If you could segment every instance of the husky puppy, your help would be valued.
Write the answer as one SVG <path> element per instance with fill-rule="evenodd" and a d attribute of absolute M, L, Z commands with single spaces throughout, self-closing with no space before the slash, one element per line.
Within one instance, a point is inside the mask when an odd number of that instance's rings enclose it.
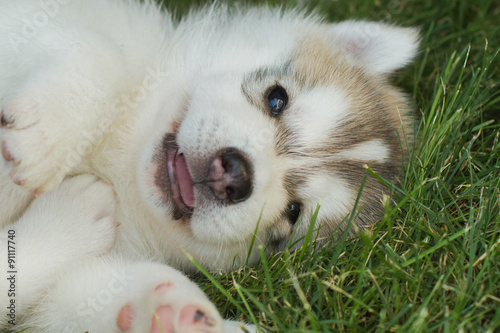
<path fill-rule="evenodd" d="M 306 234 L 312 213 L 321 205 L 316 225 L 318 239 L 327 239 L 346 228 L 344 220 L 353 208 L 368 165 L 386 179 L 396 180 L 402 171 L 402 158 L 411 139 L 407 98 L 389 83 L 390 74 L 409 63 L 418 48 L 418 31 L 378 23 L 350 21 L 328 25 L 316 17 L 267 8 L 243 9 L 214 6 L 192 13 L 178 22 L 150 1 L 104 0 L 5 0 L 0 2 L 0 138 L 1 144 L 0 211 L 2 275 L 0 282 L 0 326 L 43 332 L 237 332 L 237 324 L 223 321 L 201 290 L 178 271 L 194 270 L 190 256 L 210 270 L 225 270 L 245 264 L 252 239 L 256 239 L 248 262 L 258 261 L 258 245 L 264 245 L 268 252 L 282 249 Z M 349 234 L 377 222 L 382 213 L 381 197 L 386 189 L 376 179 L 368 178 L 358 204 L 360 209 Z"/>

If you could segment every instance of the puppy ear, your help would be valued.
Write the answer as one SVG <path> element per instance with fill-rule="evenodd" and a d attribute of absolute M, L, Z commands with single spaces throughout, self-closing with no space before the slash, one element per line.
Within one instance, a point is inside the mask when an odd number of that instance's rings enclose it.
<path fill-rule="evenodd" d="M 403 28 L 381 23 L 361 21 L 346 21 L 330 26 L 336 43 L 340 43 L 343 48 L 355 58 L 360 65 L 375 74 L 387 74 L 396 70 L 404 66 L 410 62 L 417 53 L 419 45 L 419 30 L 415 28 Z"/>

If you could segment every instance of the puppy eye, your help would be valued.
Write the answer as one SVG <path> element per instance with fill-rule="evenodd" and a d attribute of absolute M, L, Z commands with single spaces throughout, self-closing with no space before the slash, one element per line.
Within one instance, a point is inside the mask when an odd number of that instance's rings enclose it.
<path fill-rule="evenodd" d="M 299 203 L 295 202 L 291 202 L 293 203 L 289 203 L 287 209 L 287 215 L 290 222 L 293 225 L 297 222 L 300 216 L 301 211 L 301 207 Z"/>
<path fill-rule="evenodd" d="M 278 86 L 271 90 L 271 91 L 268 96 L 268 102 L 272 116 L 278 116 L 285 108 L 287 104 L 288 100 L 288 96 L 286 92 L 282 87 Z"/>

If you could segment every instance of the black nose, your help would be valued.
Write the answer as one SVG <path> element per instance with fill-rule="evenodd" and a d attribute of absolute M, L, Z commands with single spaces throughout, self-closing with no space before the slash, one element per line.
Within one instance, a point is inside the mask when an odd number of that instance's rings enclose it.
<path fill-rule="evenodd" d="M 210 189 L 215 197 L 220 200 L 235 203 L 241 202 L 248 199 L 252 191 L 253 185 L 253 172 L 252 167 L 246 156 L 242 152 L 235 148 L 228 148 L 219 152 L 210 163 L 208 176 L 204 182 Z"/>

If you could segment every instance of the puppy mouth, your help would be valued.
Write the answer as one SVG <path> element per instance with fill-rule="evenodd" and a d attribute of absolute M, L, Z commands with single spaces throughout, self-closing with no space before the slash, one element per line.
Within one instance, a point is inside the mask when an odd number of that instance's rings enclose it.
<path fill-rule="evenodd" d="M 172 133 L 168 133 L 164 138 L 159 156 L 159 167 L 155 179 L 156 186 L 170 199 L 174 206 L 173 218 L 177 220 L 185 219 L 189 219 L 193 212 L 195 200 L 194 195 L 194 183 L 191 176 L 185 156 L 180 150 L 176 141 L 176 135 Z"/>

